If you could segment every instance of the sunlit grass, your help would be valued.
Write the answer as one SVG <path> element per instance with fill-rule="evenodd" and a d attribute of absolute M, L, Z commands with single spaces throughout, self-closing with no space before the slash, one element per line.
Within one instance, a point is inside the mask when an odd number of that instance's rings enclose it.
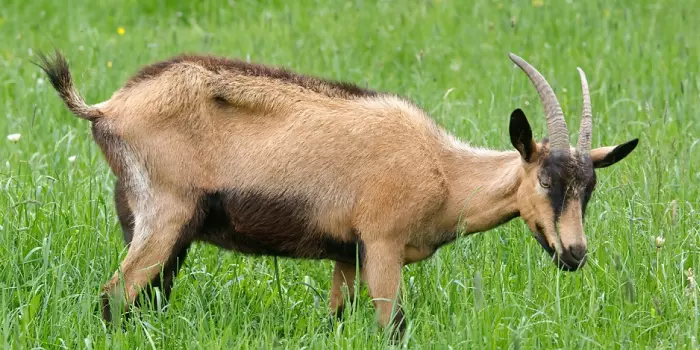
<path fill-rule="evenodd" d="M 142 65 L 182 52 L 203 52 L 239 57 L 406 95 L 431 113 L 441 125 L 472 144 L 508 150 L 508 117 L 513 108 L 523 108 L 540 138 L 545 129 L 542 107 L 529 81 L 508 61 L 507 52 L 517 53 L 545 73 L 560 97 L 574 141 L 580 114 L 580 88 L 576 66 L 584 68 L 591 85 L 594 115 L 593 146 L 614 145 L 639 136 L 640 144 L 631 156 L 613 167 L 599 171 L 598 186 L 585 220 L 591 258 L 585 268 L 573 274 L 559 271 L 549 261 L 520 219 L 489 232 L 458 240 L 427 261 L 405 268 L 403 284 L 409 348 L 466 348 L 698 348 L 700 312 L 696 289 L 690 289 L 688 269 L 700 270 L 699 160 L 700 42 L 696 24 L 700 9 L 693 1 L 521 1 L 516 3 L 488 1 L 340 2 L 170 2 L 106 1 L 101 3 L 9 0 L 0 5 L 0 298 L 2 348 L 132 348 L 353 348 L 382 347 L 385 340 L 375 325 L 370 301 L 364 290 L 355 313 L 347 314 L 344 324 L 331 326 L 326 310 L 332 263 L 278 259 L 283 298 L 278 294 L 273 258 L 254 258 L 196 245 L 175 285 L 172 302 L 164 314 L 147 308 L 121 331 L 107 332 L 96 310 L 98 289 L 110 276 L 125 253 L 111 198 L 113 178 L 91 137 L 87 123 L 70 115 L 32 61 L 37 51 L 60 48 L 70 60 L 77 86 L 91 104 L 103 101 Z"/>

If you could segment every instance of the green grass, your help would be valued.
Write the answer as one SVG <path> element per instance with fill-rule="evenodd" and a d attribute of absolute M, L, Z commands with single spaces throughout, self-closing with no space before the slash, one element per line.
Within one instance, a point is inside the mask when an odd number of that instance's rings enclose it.
<path fill-rule="evenodd" d="M 586 223 L 590 254 L 589 264 L 575 274 L 558 271 L 519 219 L 491 231 L 465 238 L 441 249 L 432 259 L 404 268 L 403 289 L 409 326 L 406 341 L 410 348 L 698 348 L 700 315 L 697 294 L 686 294 L 688 268 L 700 271 L 700 158 L 698 109 L 700 102 L 700 38 L 696 31 L 700 8 L 691 0 L 563 1 L 546 0 L 541 8 L 528 1 L 349 1 L 330 4 L 314 1 L 230 1 L 174 2 L 104 1 L 98 6 L 89 1 L 5 0 L 0 7 L 0 129 L 0 348 L 17 348 L 377 348 L 387 344 L 375 325 L 371 303 L 365 291 L 355 312 L 346 316 L 343 328 L 330 326 L 326 308 L 332 263 L 279 259 L 282 297 L 278 293 L 273 259 L 248 257 L 202 245 L 196 246 L 175 285 L 172 303 L 164 314 L 148 308 L 121 330 L 108 332 L 95 310 L 99 288 L 111 275 L 125 253 L 111 198 L 113 178 L 89 132 L 89 124 L 70 115 L 38 69 L 30 63 L 38 52 L 59 48 L 68 56 L 78 88 L 91 104 L 104 100 L 141 66 L 187 50 L 235 56 L 406 95 L 430 112 L 442 126 L 476 145 L 509 150 L 508 117 L 513 108 L 523 107 L 539 139 L 545 130 L 542 107 L 529 80 L 508 61 L 507 52 L 517 53 L 539 68 L 557 90 L 575 140 L 580 114 L 580 88 L 576 66 L 584 68 L 591 84 L 594 113 L 594 148 L 640 138 L 640 146 L 623 162 L 599 172 L 599 186 L 590 205 Z M 17 144 L 4 138 L 13 132 L 22 134 Z M 657 250 L 653 239 L 665 236 L 665 245 Z"/>

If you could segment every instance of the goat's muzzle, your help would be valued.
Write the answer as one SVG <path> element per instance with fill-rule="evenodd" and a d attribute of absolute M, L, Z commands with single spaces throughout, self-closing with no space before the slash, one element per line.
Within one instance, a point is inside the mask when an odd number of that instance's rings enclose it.
<path fill-rule="evenodd" d="M 537 231 L 533 233 L 534 237 L 552 259 L 559 269 L 571 272 L 575 271 L 584 266 L 587 260 L 587 248 L 585 244 L 577 244 L 565 247 L 562 247 L 562 253 L 558 253 L 556 248 L 553 243 L 549 243 L 542 232 L 544 232 L 542 227 L 537 223 Z"/>

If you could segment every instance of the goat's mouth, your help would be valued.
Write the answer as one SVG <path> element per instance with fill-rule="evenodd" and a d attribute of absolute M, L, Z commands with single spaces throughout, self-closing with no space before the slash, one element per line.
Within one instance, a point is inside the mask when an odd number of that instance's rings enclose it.
<path fill-rule="evenodd" d="M 537 241 L 548 254 L 553 258 L 555 257 L 556 253 L 555 249 L 548 243 L 543 232 L 544 232 L 544 230 L 541 225 L 537 222 L 536 227 L 537 231 L 533 231 L 534 236 Z"/>
<path fill-rule="evenodd" d="M 572 266 L 563 261 L 559 255 L 553 247 L 548 243 L 546 238 L 544 234 L 544 230 L 542 226 L 537 222 L 536 227 L 537 231 L 533 231 L 533 234 L 536 240 L 549 255 L 558 268 L 564 271 L 568 271 L 569 272 L 577 270 L 582 264 Z"/>

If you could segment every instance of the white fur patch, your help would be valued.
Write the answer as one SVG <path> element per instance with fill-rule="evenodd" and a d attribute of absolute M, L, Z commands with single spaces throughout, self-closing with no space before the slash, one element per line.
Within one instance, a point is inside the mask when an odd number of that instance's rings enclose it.
<path fill-rule="evenodd" d="M 146 169 L 138 160 L 131 150 L 126 150 L 122 154 L 126 169 L 124 169 L 128 174 L 128 184 L 138 198 L 143 195 L 150 194 L 150 183 Z"/>
<path fill-rule="evenodd" d="M 134 216 L 134 232 L 131 244 L 132 248 L 137 249 L 150 235 L 152 231 L 150 223 L 155 216 L 156 207 L 150 200 L 152 197 L 152 189 L 147 171 L 145 167 L 127 146 L 122 154 L 126 175 L 127 186 L 135 198 L 136 202 L 133 212 Z"/>
<path fill-rule="evenodd" d="M 92 105 L 92 108 L 101 109 L 105 107 L 108 101 L 103 101 L 103 102 L 96 104 Z"/>

